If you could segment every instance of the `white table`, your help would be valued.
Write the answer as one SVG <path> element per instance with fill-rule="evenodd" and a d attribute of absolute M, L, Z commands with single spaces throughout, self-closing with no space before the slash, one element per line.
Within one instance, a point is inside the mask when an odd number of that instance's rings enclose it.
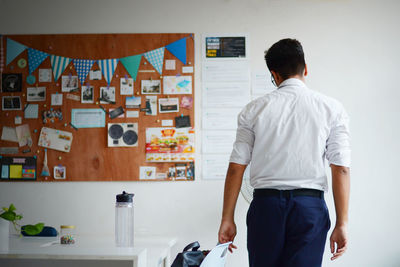
<path fill-rule="evenodd" d="M 132 248 L 124 248 L 116 247 L 113 236 L 96 236 L 82 235 L 77 237 L 77 244 L 69 245 L 62 245 L 58 243 L 60 237 L 26 237 L 10 236 L 8 250 L 0 251 L 0 266 L 4 267 L 9 266 L 17 267 L 22 266 L 39 267 L 55 266 L 59 267 L 70 266 L 85 266 L 89 267 L 93 266 L 100 267 L 104 266 L 123 267 L 127 266 L 134 267 L 157 267 L 162 266 L 169 267 L 171 263 L 171 249 L 176 243 L 176 239 L 158 236 L 143 236 L 135 237 L 135 246 Z M 42 245 L 49 244 L 46 246 Z"/>

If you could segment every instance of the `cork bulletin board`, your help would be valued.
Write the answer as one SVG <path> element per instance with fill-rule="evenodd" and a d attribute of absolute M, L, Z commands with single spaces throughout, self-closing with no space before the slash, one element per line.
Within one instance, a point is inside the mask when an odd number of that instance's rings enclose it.
<path fill-rule="evenodd" d="M 113 181 L 194 180 L 194 174 L 194 98 L 194 35 L 190 33 L 156 34 L 97 34 L 3 35 L 1 40 L 2 48 L 1 68 L 2 90 L 0 95 L 2 99 L 1 122 L 0 158 L 2 165 L 0 181 Z M 123 125 L 124 136 L 118 140 L 110 136 L 110 126 Z M 184 154 L 162 154 L 163 145 L 175 151 L 181 145 L 185 145 Z M 10 140 L 9 130 L 18 129 L 18 140 Z M 56 143 L 41 139 L 41 135 L 49 139 L 54 135 L 61 139 Z M 125 141 L 125 130 L 134 129 L 135 136 L 129 136 Z M 40 175 L 47 160 L 48 175 Z M 26 132 L 30 133 L 31 140 L 20 139 Z M 30 175 L 20 177 L 17 173 L 21 169 Z M 148 136 L 153 132 L 160 132 L 160 136 L 154 135 L 146 140 L 146 131 Z M 78 116 L 88 113 L 96 115 L 85 117 L 84 121 Z M 6 177 L 12 167 L 15 177 Z M 127 98 L 136 100 L 128 103 Z M 45 160 L 45 146 L 48 154 Z M 103 121 L 99 120 L 103 111 Z"/>

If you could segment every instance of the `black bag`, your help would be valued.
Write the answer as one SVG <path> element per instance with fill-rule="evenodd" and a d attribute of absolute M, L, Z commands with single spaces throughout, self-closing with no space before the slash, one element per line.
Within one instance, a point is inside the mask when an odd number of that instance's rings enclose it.
<path fill-rule="evenodd" d="M 183 250 L 183 252 L 179 253 L 172 264 L 171 267 L 199 267 L 205 256 L 201 250 L 197 250 L 201 247 L 200 246 L 199 242 L 196 241 L 186 246 Z"/>

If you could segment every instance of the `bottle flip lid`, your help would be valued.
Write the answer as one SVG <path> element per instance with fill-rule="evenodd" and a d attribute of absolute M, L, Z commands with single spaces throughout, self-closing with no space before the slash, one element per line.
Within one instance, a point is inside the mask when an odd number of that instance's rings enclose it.
<path fill-rule="evenodd" d="M 132 203 L 133 202 L 133 198 L 134 194 L 126 193 L 128 192 L 123 191 L 123 193 L 122 194 L 118 194 L 116 197 L 116 201 L 119 202 L 128 202 Z"/>

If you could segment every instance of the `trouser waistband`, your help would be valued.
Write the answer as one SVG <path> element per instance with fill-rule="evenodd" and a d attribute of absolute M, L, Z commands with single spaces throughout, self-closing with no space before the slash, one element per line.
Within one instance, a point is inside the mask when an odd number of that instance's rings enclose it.
<path fill-rule="evenodd" d="M 263 189 L 255 189 L 253 193 L 253 197 L 270 196 L 282 196 L 287 198 L 291 196 L 295 197 L 298 196 L 309 196 L 324 199 L 324 192 L 320 190 L 312 189 L 303 189 L 283 190 L 261 188 Z"/>

